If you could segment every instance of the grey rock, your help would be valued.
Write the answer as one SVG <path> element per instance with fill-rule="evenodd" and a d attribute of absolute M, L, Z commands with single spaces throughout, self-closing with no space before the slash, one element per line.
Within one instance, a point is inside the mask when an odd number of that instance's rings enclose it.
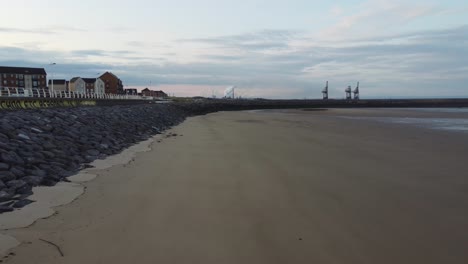
<path fill-rule="evenodd" d="M 15 179 L 16 178 L 14 174 L 12 172 L 8 171 L 0 171 L 0 180 L 2 180 L 4 182 L 10 181 Z"/>
<path fill-rule="evenodd" d="M 14 210 L 14 208 L 5 206 L 0 206 L 0 213 L 10 212 Z"/>
<path fill-rule="evenodd" d="M 0 202 L 0 206 L 12 207 L 12 206 L 15 202 L 15 200 L 8 200 L 10 201 Z"/>
<path fill-rule="evenodd" d="M 30 185 L 34 187 L 40 185 L 43 180 L 43 177 L 33 176 L 27 176 L 20 179 L 24 181 L 29 185 Z"/>
<path fill-rule="evenodd" d="M 8 164 L 4 163 L 0 163 L 0 171 L 4 171 L 9 170 L 10 166 Z"/>
<path fill-rule="evenodd" d="M 30 171 L 30 173 L 34 176 L 43 177 L 47 176 L 47 172 L 43 170 L 35 169 L 37 170 Z"/>
<path fill-rule="evenodd" d="M 25 206 L 30 204 L 34 202 L 34 201 L 28 199 L 24 199 L 19 201 L 18 201 L 14 203 L 12 207 L 15 208 L 23 208 Z"/>
<path fill-rule="evenodd" d="M 18 133 L 18 138 L 26 140 L 31 140 L 31 138 L 25 134 L 21 133 L 19 135 Z"/>
<path fill-rule="evenodd" d="M 0 190 L 1 190 L 7 187 L 1 179 L 0 182 Z"/>
<path fill-rule="evenodd" d="M 14 127 L 8 123 L 7 122 L 4 122 L 0 123 L 0 129 L 3 131 L 11 131 L 15 130 L 15 127 Z"/>
<path fill-rule="evenodd" d="M 44 179 L 41 183 L 41 185 L 46 186 L 54 186 L 56 185 L 58 181 L 53 180 L 48 178 L 49 179 Z"/>
<path fill-rule="evenodd" d="M 6 184 L 9 188 L 18 189 L 25 186 L 26 185 L 28 184 L 25 181 L 21 180 L 14 180 L 6 182 Z"/>
<path fill-rule="evenodd" d="M 10 143 L 10 142 L 8 143 L 0 142 L 0 149 L 7 151 L 11 151 L 16 149 L 16 146 Z"/>
<path fill-rule="evenodd" d="M 22 165 L 24 164 L 24 160 L 14 152 L 12 151 L 7 152 L 9 153 L 1 153 L 1 160 L 2 160 L 6 163 Z"/>
<path fill-rule="evenodd" d="M 97 159 L 99 157 L 95 156 L 86 155 L 85 158 L 87 162 L 91 162 Z"/>
<path fill-rule="evenodd" d="M 10 170 L 11 174 L 12 173 L 17 177 L 15 178 L 20 178 L 25 176 L 26 175 L 24 171 L 21 167 L 12 167 Z"/>
<path fill-rule="evenodd" d="M 25 158 L 25 163 L 27 164 L 31 164 L 33 165 L 38 164 L 42 164 L 47 162 L 45 160 L 38 157 L 37 158 L 38 154 L 37 156 L 38 153 L 33 154 L 36 156 L 32 157 L 29 157 Z"/>
<path fill-rule="evenodd" d="M 53 152 L 49 151 L 41 151 L 42 154 L 47 158 L 52 159 L 56 156 Z"/>
<path fill-rule="evenodd" d="M 33 194 L 32 190 L 32 186 L 25 184 L 27 185 L 25 185 L 21 187 L 16 190 L 16 193 L 21 194 L 29 195 Z"/>
<path fill-rule="evenodd" d="M 35 132 L 38 133 L 43 133 L 43 131 L 37 128 L 33 127 L 30 128 L 30 129 Z"/>
<path fill-rule="evenodd" d="M 0 193 L 0 202 L 8 201 L 11 200 L 11 198 L 15 195 L 11 193 L 4 190 L 1 190 Z"/>
<path fill-rule="evenodd" d="M 50 142 L 45 142 L 45 144 L 44 142 L 42 146 L 45 150 L 49 150 L 49 151 L 57 148 L 58 147 Z"/>
<path fill-rule="evenodd" d="M 104 149 L 108 149 L 109 147 L 109 145 L 107 144 L 102 144 L 102 143 L 98 146 L 100 146 L 100 148 Z"/>
<path fill-rule="evenodd" d="M 0 133 L 0 141 L 7 142 L 5 141 L 9 141 L 9 137 L 6 135 L 2 133 Z"/>
<path fill-rule="evenodd" d="M 88 151 L 87 149 L 87 154 L 91 156 L 97 156 L 101 153 L 97 150 L 95 149 L 89 149 Z"/>

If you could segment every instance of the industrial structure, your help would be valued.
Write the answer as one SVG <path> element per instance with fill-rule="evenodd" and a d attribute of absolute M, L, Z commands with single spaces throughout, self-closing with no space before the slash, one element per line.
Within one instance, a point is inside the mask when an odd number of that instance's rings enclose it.
<path fill-rule="evenodd" d="M 328 98 L 328 82 L 327 80 L 325 88 L 322 90 L 323 98 L 325 100 L 329 99 Z"/>
<path fill-rule="evenodd" d="M 227 88 L 226 89 L 224 93 L 224 98 L 235 99 L 235 87 L 237 86 L 231 86 Z"/>
<path fill-rule="evenodd" d="M 359 82 L 358 82 L 356 87 L 353 92 L 354 96 L 355 101 L 356 100 L 359 100 Z"/>
<path fill-rule="evenodd" d="M 352 90 L 351 86 L 349 86 L 345 89 L 346 99 L 347 100 L 351 100 L 352 98 Z"/>

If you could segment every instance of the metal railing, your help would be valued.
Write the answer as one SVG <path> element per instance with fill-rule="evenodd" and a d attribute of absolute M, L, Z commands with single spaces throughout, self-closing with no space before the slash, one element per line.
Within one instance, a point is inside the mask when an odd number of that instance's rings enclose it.
<path fill-rule="evenodd" d="M 80 99 L 100 99 L 133 100 L 137 100 L 148 99 L 150 98 L 137 95 L 119 94 L 105 94 L 91 93 L 82 92 L 66 91 L 51 91 L 47 89 L 25 88 L 14 88 L 0 87 L 0 97 L 15 97 L 13 98 L 22 97 L 47 98 L 57 98 Z"/>

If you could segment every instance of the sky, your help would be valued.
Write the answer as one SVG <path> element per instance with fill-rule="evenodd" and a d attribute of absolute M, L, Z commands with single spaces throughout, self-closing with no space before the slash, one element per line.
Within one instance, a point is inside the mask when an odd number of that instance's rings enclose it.
<path fill-rule="evenodd" d="M 407 0 L 334 1 L 316 0 L 197 0 L 102 0 L 98 1 L 86 0 L 17 0 L 1 2 L 0 31 L 0 66 L 44 67 L 51 78 L 96 77 L 108 70 L 122 78 L 125 88 L 145 88 L 160 89 L 177 96 L 222 96 L 226 87 L 236 86 L 236 94 L 245 97 L 282 98 L 320 98 L 322 89 L 329 80 L 330 98 L 344 98 L 344 88 L 360 83 L 361 98 L 440 97 L 468 97 L 468 2 L 459 0 L 434 1 Z"/>

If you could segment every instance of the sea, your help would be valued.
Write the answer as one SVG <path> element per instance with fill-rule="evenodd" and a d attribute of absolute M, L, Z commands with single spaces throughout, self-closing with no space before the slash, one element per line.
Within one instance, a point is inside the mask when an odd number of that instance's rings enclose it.
<path fill-rule="evenodd" d="M 366 116 L 357 116 L 353 117 L 349 116 L 340 116 L 347 119 L 354 119 L 369 120 L 379 122 L 402 124 L 427 128 L 432 129 L 468 133 L 468 108 L 405 108 L 403 109 L 393 109 L 395 110 L 399 110 L 419 112 L 423 112 L 425 113 L 424 117 L 382 117 L 374 116 L 370 117 Z M 437 117 L 443 113 L 443 117 Z M 430 117 L 432 112 L 434 117 Z M 450 117 L 451 113 L 455 116 Z"/>

